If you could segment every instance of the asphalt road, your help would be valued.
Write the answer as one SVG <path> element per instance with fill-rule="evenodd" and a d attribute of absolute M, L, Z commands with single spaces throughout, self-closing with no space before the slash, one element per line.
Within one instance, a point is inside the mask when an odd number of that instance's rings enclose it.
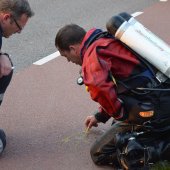
<path fill-rule="evenodd" d="M 110 11 L 105 8 L 101 8 L 102 4 L 97 0 L 89 3 L 82 1 L 79 5 L 85 7 L 84 11 L 78 8 L 78 4 L 71 2 L 66 3 L 62 2 L 50 1 L 43 2 L 40 0 L 33 2 L 33 0 L 31 2 L 36 13 L 35 17 L 31 20 L 29 25 L 25 29 L 18 40 L 15 36 L 5 44 L 6 48 L 11 47 L 11 52 L 15 61 L 16 69 L 18 73 L 14 75 L 11 83 L 6 92 L 0 111 L 0 128 L 3 128 L 7 136 L 7 145 L 3 153 L 0 157 L 0 170 L 112 170 L 114 167 L 99 167 L 94 165 L 90 157 L 89 151 L 92 143 L 110 126 L 110 122 L 103 124 L 99 124 L 99 128 L 92 128 L 87 136 L 83 133 L 84 129 L 84 119 L 96 110 L 96 103 L 91 101 L 89 95 L 85 90 L 84 86 L 80 87 L 76 85 L 76 79 L 78 75 L 79 68 L 74 65 L 67 62 L 63 57 L 59 57 L 41 66 L 32 65 L 33 62 L 55 51 L 54 42 L 54 36 L 59 28 L 66 23 L 75 22 L 89 28 L 96 25 L 104 28 L 105 20 L 112 15 L 125 10 L 131 13 L 138 11 L 144 10 L 143 14 L 137 17 L 148 28 L 161 37 L 170 45 L 170 28 L 169 17 L 170 1 L 151 5 L 154 1 L 131 0 L 127 1 L 122 0 L 113 1 L 121 5 L 122 9 L 114 4 L 108 2 L 107 6 L 115 12 Z M 95 14 L 99 10 L 98 14 L 90 17 L 90 11 Z M 96 5 L 96 12 L 93 8 L 92 3 Z M 106 0 L 102 2 L 106 7 Z M 68 11 L 73 14 L 75 15 L 68 15 Z M 56 5 L 57 9 L 52 10 Z M 69 10 L 63 11 L 67 7 Z M 81 15 L 77 11 L 81 11 Z M 86 10 L 91 7 L 91 10 Z M 85 12 L 88 18 L 85 17 Z"/>
<path fill-rule="evenodd" d="M 28 24 L 20 35 L 15 35 L 7 39 L 3 39 L 3 46 L 2 51 L 8 52 L 12 55 L 12 59 L 14 63 L 16 72 L 30 65 L 34 62 L 56 51 L 54 44 L 54 40 L 58 29 L 62 26 L 69 23 L 76 23 L 81 25 L 87 29 L 93 27 L 97 27 L 105 29 L 105 23 L 111 16 L 124 11 L 131 13 L 133 13 L 137 11 L 141 11 L 146 8 L 160 1 L 157 0 L 88 0 L 84 1 L 80 0 L 44 0 L 29 0 L 30 3 L 36 15 L 30 20 Z"/>

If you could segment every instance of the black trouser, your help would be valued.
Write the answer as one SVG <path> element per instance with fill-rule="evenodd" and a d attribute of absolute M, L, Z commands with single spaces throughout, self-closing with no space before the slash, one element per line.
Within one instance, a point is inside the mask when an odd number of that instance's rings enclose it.
<path fill-rule="evenodd" d="M 0 79 L 0 105 L 1 105 L 3 98 L 5 92 L 11 80 L 13 73 L 13 71 L 10 72 L 12 73 L 8 74 L 10 75 L 4 76 L 1 78 Z"/>
<path fill-rule="evenodd" d="M 101 137 L 97 139 L 95 143 L 92 145 L 90 153 L 91 153 L 92 160 L 97 164 L 100 165 L 112 164 L 116 164 L 117 158 L 116 154 L 115 141 L 115 135 L 120 132 L 124 132 L 128 131 L 132 129 L 132 125 L 130 124 L 125 123 L 121 122 L 116 122 L 118 123 L 113 124 Z M 140 97 L 144 102 L 145 100 L 153 102 L 154 108 L 155 115 L 153 120 L 158 120 L 158 122 L 164 117 L 170 117 L 170 91 L 163 92 L 159 91 L 154 91 L 147 95 L 142 97 Z"/>
<path fill-rule="evenodd" d="M 132 125 L 126 123 L 120 122 L 116 122 L 99 138 L 96 141 L 92 146 L 90 151 L 92 160 L 95 162 L 93 163 L 100 165 L 113 164 L 117 165 L 118 164 L 116 152 L 115 143 L 115 135 L 120 132 L 124 132 L 127 131 L 132 130 Z"/>

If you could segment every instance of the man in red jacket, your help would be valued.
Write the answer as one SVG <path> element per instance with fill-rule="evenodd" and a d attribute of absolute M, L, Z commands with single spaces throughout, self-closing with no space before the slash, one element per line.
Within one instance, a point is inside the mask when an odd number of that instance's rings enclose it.
<path fill-rule="evenodd" d="M 85 124 L 89 130 L 92 126 L 97 126 L 99 122 L 105 123 L 109 118 L 113 117 L 116 121 L 107 132 L 102 135 L 93 145 L 91 149 L 91 156 L 93 161 L 98 165 L 105 164 L 116 164 L 115 143 L 115 137 L 116 133 L 130 130 L 132 127 L 131 123 L 134 124 L 141 124 L 146 121 L 169 117 L 170 109 L 170 102 L 169 98 L 170 92 L 150 91 L 137 89 L 138 87 L 143 88 L 151 88 L 158 85 L 165 88 L 170 87 L 170 85 L 165 83 L 160 85 L 156 78 L 154 77 L 155 69 L 147 63 L 139 59 L 136 54 L 123 45 L 120 41 L 116 40 L 110 34 L 99 29 L 92 29 L 87 32 L 81 27 L 75 24 L 69 24 L 60 29 L 56 36 L 55 44 L 62 56 L 66 57 L 67 60 L 82 66 L 82 73 L 83 81 L 87 88 L 87 90 L 90 94 L 92 99 L 100 104 L 99 109 L 93 115 L 86 117 Z M 162 100 L 159 100 L 161 96 Z"/>

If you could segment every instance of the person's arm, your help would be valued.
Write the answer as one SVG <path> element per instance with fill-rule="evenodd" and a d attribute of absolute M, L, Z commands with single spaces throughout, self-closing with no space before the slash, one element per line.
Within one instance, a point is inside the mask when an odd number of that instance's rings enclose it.
<path fill-rule="evenodd" d="M 0 78 L 4 76 L 5 76 L 9 75 L 12 70 L 12 63 L 10 59 L 8 54 L 6 53 L 4 53 L 0 52 Z"/>
<path fill-rule="evenodd" d="M 100 111 L 96 111 L 93 115 L 87 116 L 85 120 L 85 125 L 87 129 L 91 129 L 93 126 L 96 127 L 99 125 L 97 124 L 101 122 L 104 123 L 111 118 L 110 117 L 107 113 L 105 113 Z"/>
<path fill-rule="evenodd" d="M 99 121 L 104 120 L 103 122 L 111 117 L 118 119 L 123 116 L 122 115 L 120 111 L 121 111 L 122 105 L 120 101 L 117 97 L 116 90 L 116 85 L 110 78 L 109 72 L 111 68 L 111 63 L 109 63 L 109 60 L 100 60 L 99 62 L 99 57 L 96 57 L 96 55 L 92 55 L 94 56 L 89 56 L 88 60 L 87 60 L 84 69 L 83 67 L 84 77 L 84 81 L 87 86 L 88 86 L 88 90 L 90 94 L 92 99 L 100 104 L 101 107 L 100 110 L 95 117 L 95 118 L 99 120 Z"/>

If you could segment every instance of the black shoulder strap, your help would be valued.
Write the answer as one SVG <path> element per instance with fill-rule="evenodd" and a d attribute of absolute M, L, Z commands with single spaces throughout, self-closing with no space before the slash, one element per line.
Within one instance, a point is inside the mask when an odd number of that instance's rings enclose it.
<path fill-rule="evenodd" d="M 86 45 L 86 49 L 95 41 L 101 38 L 114 38 L 113 35 L 112 36 L 109 32 L 105 31 L 106 32 L 99 32 L 98 34 L 92 35 L 90 39 L 89 40 Z"/>

